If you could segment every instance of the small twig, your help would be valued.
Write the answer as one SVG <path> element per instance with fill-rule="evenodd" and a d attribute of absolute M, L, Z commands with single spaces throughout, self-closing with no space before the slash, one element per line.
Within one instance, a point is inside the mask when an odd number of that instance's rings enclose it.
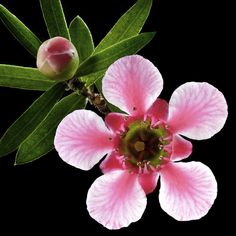
<path fill-rule="evenodd" d="M 94 93 L 90 88 L 86 87 L 84 82 L 80 81 L 78 78 L 74 78 L 70 80 L 67 83 L 68 88 L 65 90 L 71 90 L 80 94 L 86 97 L 90 103 L 92 105 L 97 109 L 103 114 L 105 115 L 109 113 L 110 111 L 104 98 L 101 93 Z"/>

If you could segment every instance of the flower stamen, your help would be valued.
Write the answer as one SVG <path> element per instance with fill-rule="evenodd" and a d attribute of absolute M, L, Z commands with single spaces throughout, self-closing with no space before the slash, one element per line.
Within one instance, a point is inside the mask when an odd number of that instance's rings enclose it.
<path fill-rule="evenodd" d="M 145 121 L 135 121 L 129 124 L 125 131 L 124 131 L 120 137 L 120 143 L 118 148 L 120 155 L 127 157 L 125 160 L 127 168 L 135 172 L 135 168 L 138 173 L 146 173 L 156 171 L 159 169 L 161 164 L 165 164 L 169 159 L 171 151 L 171 147 L 170 142 L 172 138 L 169 133 L 169 132 L 165 130 L 165 124 L 156 127 L 152 127 L 150 120 Z"/>

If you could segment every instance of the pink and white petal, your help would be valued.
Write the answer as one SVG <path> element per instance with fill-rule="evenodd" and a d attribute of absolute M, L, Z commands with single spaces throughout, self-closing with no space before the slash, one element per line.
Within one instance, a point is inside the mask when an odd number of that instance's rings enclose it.
<path fill-rule="evenodd" d="M 109 113 L 105 118 L 105 122 L 109 129 L 110 129 L 114 132 L 117 133 L 121 131 L 124 131 L 124 127 L 126 122 L 126 119 L 128 119 L 128 116 L 124 114 L 118 113 Z"/>
<path fill-rule="evenodd" d="M 149 174 L 140 174 L 139 177 L 139 182 L 143 189 L 146 194 L 146 195 L 154 191 L 157 185 L 158 177 L 159 179 L 159 174 L 157 173 L 151 173 Z"/>
<path fill-rule="evenodd" d="M 168 122 L 173 132 L 181 134 L 190 138 L 200 140 L 209 138 L 221 130 L 226 120 L 227 116 L 227 104 L 223 94 L 219 90 L 213 86 L 205 82 L 201 83 L 194 82 L 190 82 L 182 85 L 175 90 L 171 97 L 169 104 L 169 115 Z"/>
<path fill-rule="evenodd" d="M 150 108 L 161 92 L 163 87 L 163 80 L 161 75 L 157 68 L 148 60 L 138 55 L 134 55 L 130 56 L 126 56 L 118 60 L 111 65 L 108 69 L 103 79 L 103 93 L 105 97 L 109 102 L 118 107 L 125 112 L 134 116 L 144 115 L 146 111 Z"/>
<path fill-rule="evenodd" d="M 172 144 L 172 151 L 171 160 L 174 161 L 178 161 L 187 158 L 192 152 L 192 143 L 189 141 L 178 135 L 174 135 L 173 137 Z"/>
<path fill-rule="evenodd" d="M 88 170 L 90 169 L 103 158 L 103 156 L 112 151 L 113 147 L 113 142 L 114 140 L 113 135 L 107 128 L 101 117 L 100 117 L 95 113 L 91 111 L 85 110 L 77 110 L 68 115 L 62 120 L 57 129 L 54 141 L 54 145 L 60 156 L 64 161 L 73 166 L 79 168 L 83 170 Z"/>
<path fill-rule="evenodd" d="M 138 181 L 138 177 L 136 174 L 132 174 L 126 171 L 112 171 L 96 179 L 90 188 L 88 192 L 87 199 L 87 208 L 90 215 L 93 218 L 108 229 L 119 229 L 123 227 L 127 227 L 130 223 L 138 221 L 141 217 L 146 207 L 147 201 L 146 196 L 143 190 Z"/>
<path fill-rule="evenodd" d="M 147 116 L 150 117 L 151 117 L 152 123 L 153 124 L 154 124 L 159 121 L 165 121 L 167 120 L 168 112 L 168 104 L 165 100 L 161 99 L 158 98 L 153 104 L 147 112 Z"/>
<path fill-rule="evenodd" d="M 175 219 L 181 221 L 187 221 L 199 219 L 208 213 L 209 210 L 213 204 L 215 199 L 217 195 L 217 183 L 213 174 L 211 170 L 205 165 L 200 162 L 193 162 L 185 163 L 172 163 L 165 167 L 160 173 L 161 177 L 161 184 L 159 198 L 160 203 L 161 207 L 164 211 Z"/>
<path fill-rule="evenodd" d="M 123 169 L 122 166 L 122 162 L 121 158 L 118 154 L 118 153 L 114 151 L 109 155 L 101 162 L 100 167 L 101 170 L 104 174 L 108 172 L 116 170 L 120 170 Z"/>

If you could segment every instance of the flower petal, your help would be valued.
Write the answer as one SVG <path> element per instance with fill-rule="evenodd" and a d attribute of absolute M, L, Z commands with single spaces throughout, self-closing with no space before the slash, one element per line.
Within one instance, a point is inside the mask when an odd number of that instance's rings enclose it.
<path fill-rule="evenodd" d="M 137 116 L 142 115 L 149 109 L 161 92 L 163 87 L 163 80 L 161 75 L 157 68 L 148 60 L 138 55 L 133 55 L 124 57 L 118 60 L 109 67 L 103 79 L 103 93 L 105 97 L 109 102 L 118 107 L 129 114 Z"/>
<path fill-rule="evenodd" d="M 158 177 L 159 179 L 159 174 L 155 173 L 150 173 L 152 174 L 140 174 L 139 177 L 139 182 L 146 194 L 148 194 L 154 191 L 157 185 Z"/>
<path fill-rule="evenodd" d="M 147 112 L 147 116 L 150 117 L 151 117 L 152 123 L 153 124 L 154 124 L 160 120 L 162 121 L 166 121 L 167 120 L 168 112 L 168 104 L 165 100 L 161 99 L 158 98 L 153 104 Z"/>
<path fill-rule="evenodd" d="M 88 192 L 87 199 L 87 206 L 90 216 L 107 228 L 110 229 L 119 229 L 123 227 L 127 227 L 130 223 L 138 221 L 141 217 L 146 207 L 147 202 L 145 193 L 144 192 L 138 181 L 138 178 L 136 174 L 131 174 L 126 171 L 114 171 L 106 174 L 102 176 L 95 180 Z"/>
<path fill-rule="evenodd" d="M 186 221 L 199 219 L 207 214 L 213 203 L 217 195 L 217 183 L 213 174 L 209 168 L 205 165 L 200 162 L 191 162 L 187 163 L 174 163 L 170 164 L 163 169 L 160 174 L 161 176 L 161 185 L 159 197 L 161 208 L 168 214 L 177 220 L 182 221 Z"/>
<path fill-rule="evenodd" d="M 173 132 L 179 133 L 188 137 L 194 139 L 200 140 L 209 138 L 221 130 L 226 120 L 227 116 L 227 104 L 225 99 L 222 93 L 217 89 L 211 85 L 207 83 L 202 83 L 190 82 L 184 84 L 175 90 L 170 100 L 169 105 L 169 119 L 168 123 L 173 130 Z"/>
<path fill-rule="evenodd" d="M 172 151 L 171 160 L 174 161 L 178 161 L 187 158 L 192 152 L 192 143 L 189 141 L 185 139 L 178 135 L 174 135 L 173 137 L 172 144 Z"/>
<path fill-rule="evenodd" d="M 85 110 L 77 110 L 65 117 L 59 125 L 57 129 L 55 139 L 54 141 L 55 147 L 58 152 L 60 157 L 66 162 L 71 165 L 83 170 L 87 170 L 92 168 L 101 158 L 112 150 L 113 146 L 113 139 L 112 135 L 105 125 L 101 117 L 100 117 L 95 113 L 91 111 Z"/>
<path fill-rule="evenodd" d="M 114 132 L 116 133 L 124 130 L 124 126 L 126 122 L 126 117 L 128 120 L 128 116 L 124 114 L 118 113 L 109 113 L 105 118 L 105 122 L 108 127 Z"/>
<path fill-rule="evenodd" d="M 101 162 L 100 167 L 100 168 L 104 174 L 111 171 L 120 169 L 124 169 L 122 167 L 122 163 L 120 159 L 118 158 L 120 158 L 117 153 L 117 152 L 114 151 L 109 155 Z"/>

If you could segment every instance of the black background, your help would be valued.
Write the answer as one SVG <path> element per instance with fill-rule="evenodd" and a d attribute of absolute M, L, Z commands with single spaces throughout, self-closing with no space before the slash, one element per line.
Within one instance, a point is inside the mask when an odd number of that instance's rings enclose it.
<path fill-rule="evenodd" d="M 20 233 L 30 232 L 32 236 L 41 231 L 46 233 L 67 230 L 65 235 L 89 233 L 102 233 L 106 235 L 120 235 L 126 233 L 171 233 L 190 233 L 198 231 L 204 233 L 206 229 L 211 231 L 223 229 L 225 233 L 230 229 L 231 213 L 235 206 L 229 197 L 234 195 L 231 181 L 234 175 L 230 170 L 234 158 L 230 141 L 232 132 L 232 111 L 229 105 L 230 115 L 223 130 L 211 139 L 202 141 L 193 141 L 194 148 L 193 153 L 187 161 L 201 161 L 210 167 L 214 173 L 218 182 L 218 196 L 210 212 L 203 218 L 197 221 L 185 222 L 177 222 L 169 216 L 160 208 L 158 200 L 158 187 L 152 194 L 148 195 L 148 205 L 142 219 L 126 228 L 116 231 L 109 231 L 92 219 L 86 211 L 86 194 L 93 181 L 101 174 L 97 164 L 92 170 L 86 172 L 72 167 L 63 162 L 54 151 L 39 160 L 29 164 L 20 166 L 13 166 L 15 153 L 0 159 L 0 217 L 0 235 L 6 225 L 8 232 L 16 229 Z M 227 35 L 227 18 L 225 18 L 226 7 L 221 5 L 220 1 L 184 1 L 154 0 L 153 8 L 143 31 L 157 31 L 154 40 L 139 53 L 150 60 L 158 67 L 164 78 L 164 89 L 160 97 L 168 100 L 175 88 L 188 81 L 207 81 L 222 91 L 230 106 L 232 97 L 229 91 L 231 77 L 227 75 L 227 70 L 223 68 L 223 63 L 226 59 L 227 44 L 223 41 Z M 116 21 L 130 6 L 134 4 L 136 0 L 106 0 L 96 1 L 92 0 L 70 1 L 62 0 L 66 17 L 69 23 L 78 13 L 90 28 L 96 44 L 101 40 Z M 26 91 L 14 89 L 0 88 L 0 134 L 2 135 L 11 124 L 41 93 L 34 91 Z M 48 38 L 38 1 L 14 0 L 1 0 L 1 3 L 21 19 L 42 41 Z M 13 38 L 0 21 L 0 63 L 35 67 L 35 59 Z"/>

